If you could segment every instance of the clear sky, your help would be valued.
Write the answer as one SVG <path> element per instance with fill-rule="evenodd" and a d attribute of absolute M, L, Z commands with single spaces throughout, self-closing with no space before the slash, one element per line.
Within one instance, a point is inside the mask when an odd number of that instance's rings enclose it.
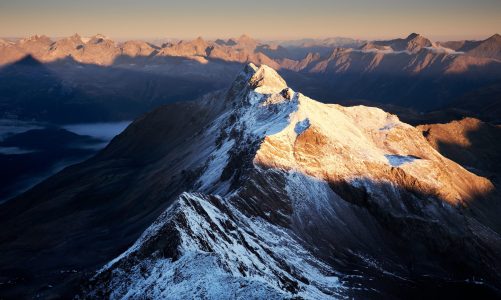
<path fill-rule="evenodd" d="M 289 39 L 307 37 L 327 37 L 342 36 L 365 39 L 405 36 L 412 32 L 417 32 L 436 40 L 472 38 L 485 38 L 495 33 L 501 33 L 501 0 L 352 0 L 348 1 L 334 0 L 290 0 L 286 1 L 268 0 L 208 0 L 204 1 L 186 0 L 174 1 L 164 0 L 0 0 L 0 36 L 9 37 L 17 37 L 38 34 L 43 34 L 56 37 L 70 35 L 77 32 L 84 36 L 99 33 L 115 38 L 190 38 L 200 36 L 208 38 L 238 36 L 243 33 L 261 39 Z"/>

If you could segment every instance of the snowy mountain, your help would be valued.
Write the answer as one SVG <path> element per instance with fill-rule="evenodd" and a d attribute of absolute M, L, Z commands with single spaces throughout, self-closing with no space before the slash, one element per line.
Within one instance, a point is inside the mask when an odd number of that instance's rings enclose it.
<path fill-rule="evenodd" d="M 472 173 L 435 150 L 418 129 L 402 122 L 395 116 L 376 108 L 362 106 L 350 107 L 320 103 L 288 87 L 285 81 L 271 67 L 248 64 L 229 89 L 209 94 L 196 101 L 167 105 L 139 118 L 94 158 L 65 170 L 12 201 L 0 206 L 0 274 L 12 281 L 0 287 L 0 292 L 7 296 L 36 293 L 44 297 L 69 297 L 77 293 L 83 297 L 120 299 L 157 298 L 175 299 L 199 297 L 210 299 L 257 298 L 284 299 L 375 298 L 396 298 L 444 295 L 499 295 L 501 272 L 501 231 L 499 194 L 490 180 Z M 38 275 L 32 278 L 22 277 L 28 271 Z M 15 251 L 22 244 L 23 252 Z"/>
<path fill-rule="evenodd" d="M 356 289 L 348 274 L 343 273 L 335 261 L 350 256 L 369 269 L 405 280 L 415 280 L 414 276 L 422 276 L 444 272 L 442 280 L 454 275 L 447 263 L 439 261 L 439 266 L 426 265 L 424 261 L 411 262 L 391 242 L 388 231 L 416 246 L 420 245 L 432 257 L 443 251 L 453 253 L 456 237 L 471 238 L 493 250 L 499 249 L 501 238 L 480 220 L 470 217 L 463 219 L 460 207 L 495 189 L 489 180 L 475 175 L 442 156 L 429 145 L 419 131 L 378 109 L 363 107 L 347 108 L 319 103 L 291 90 L 275 71 L 265 66 L 259 68 L 249 65 L 230 90 L 226 100 L 230 107 L 211 123 L 202 135 L 217 137 L 214 147 L 205 149 L 209 159 L 203 163 L 201 175 L 191 188 L 192 192 L 183 193 L 142 235 L 131 248 L 103 267 L 92 279 L 88 295 L 118 299 L 145 296 L 153 298 L 288 298 L 323 299 L 349 297 Z M 486 258 L 495 264 L 482 266 L 499 276 L 494 266 L 499 264 L 499 255 Z M 470 269 L 465 275 L 478 268 L 460 259 L 454 263 Z M 370 288 L 361 285 L 359 294 L 371 294 Z M 430 229 L 441 234 L 429 234 Z M 404 228 L 391 228 L 397 224 Z"/>

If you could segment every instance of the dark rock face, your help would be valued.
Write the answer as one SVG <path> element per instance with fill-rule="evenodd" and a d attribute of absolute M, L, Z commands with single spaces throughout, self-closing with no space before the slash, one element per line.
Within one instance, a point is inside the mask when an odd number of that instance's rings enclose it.
<path fill-rule="evenodd" d="M 0 260 L 2 281 L 13 280 L 13 285 L 3 285 L 1 294 L 6 296 L 25 295 L 34 295 L 55 282 L 61 282 L 53 289 L 47 289 L 47 295 L 67 296 L 72 295 L 79 278 L 105 263 L 128 247 L 139 235 L 172 201 L 179 193 L 190 188 L 202 163 L 197 161 L 200 150 L 214 143 L 213 139 L 198 139 L 196 134 L 218 114 L 225 105 L 220 102 L 215 102 L 203 107 L 194 103 L 177 104 L 151 112 L 148 117 L 138 119 L 122 134 L 114 139 L 108 147 L 86 162 L 66 169 L 19 197 L 2 205 L 1 212 L 0 246 L 2 253 Z M 135 184 L 144 180 L 148 182 Z"/>
<path fill-rule="evenodd" d="M 470 173 L 433 150 L 418 130 L 377 109 L 364 107 L 346 108 L 321 104 L 291 90 L 284 91 L 284 81 L 268 67 L 247 66 L 228 91 L 209 95 L 198 101 L 163 107 L 140 118 L 95 157 L 79 165 L 69 168 L 0 208 L 0 275 L 5 278 L 20 278 L 14 283 L 0 287 L 0 293 L 6 297 L 39 293 L 44 297 L 66 297 L 78 294 L 84 298 L 254 298 L 282 299 L 287 298 L 327 299 L 348 297 L 363 298 L 419 298 L 439 295 L 464 296 L 472 293 L 486 297 L 499 296 L 501 273 L 501 228 L 474 203 L 483 200 L 492 211 L 499 211 L 499 197 L 488 180 Z M 416 158 L 395 166 L 387 155 Z M 308 120 L 308 126 L 298 130 L 294 127 L 303 120 Z M 76 270 L 69 275 L 60 271 Z"/>

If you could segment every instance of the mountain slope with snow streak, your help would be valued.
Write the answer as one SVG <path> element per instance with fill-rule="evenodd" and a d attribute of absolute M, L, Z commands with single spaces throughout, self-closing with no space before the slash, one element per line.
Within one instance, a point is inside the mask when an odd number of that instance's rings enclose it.
<path fill-rule="evenodd" d="M 93 280 L 98 281 L 102 278 L 111 277 L 111 282 L 104 284 L 92 295 L 100 298 L 104 296 L 111 298 L 137 298 L 144 297 L 156 299 L 207 298 L 215 299 L 254 298 L 281 299 L 295 295 L 311 299 L 326 298 L 334 298 L 343 288 L 332 268 L 318 260 L 297 241 L 291 231 L 255 218 L 248 218 L 229 203 L 221 197 L 190 193 L 185 193 L 180 196 L 178 201 L 159 218 L 128 251 L 104 267 Z M 172 243 L 178 243 L 177 248 L 172 248 Z"/>

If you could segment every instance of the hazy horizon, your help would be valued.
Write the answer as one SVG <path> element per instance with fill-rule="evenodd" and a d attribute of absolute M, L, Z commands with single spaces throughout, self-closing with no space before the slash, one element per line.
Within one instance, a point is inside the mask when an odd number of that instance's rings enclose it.
<path fill-rule="evenodd" d="M 309 36 L 285 38 L 261 38 L 244 33 L 233 36 L 223 36 L 207 37 L 198 35 L 182 37 L 159 36 L 157 37 L 116 37 L 101 33 L 101 32 L 85 35 L 78 32 L 75 32 L 67 35 L 53 36 L 42 33 L 35 33 L 23 36 L 0 36 L 1 38 L 13 41 L 38 35 L 39 36 L 46 36 L 54 40 L 57 40 L 77 34 L 84 38 L 88 38 L 100 34 L 109 38 L 117 42 L 123 42 L 133 40 L 142 40 L 147 42 L 160 41 L 170 41 L 193 40 L 199 37 L 209 41 L 219 39 L 225 39 L 238 38 L 243 35 L 247 35 L 254 39 L 264 42 L 295 41 L 314 39 L 345 38 L 357 40 L 381 40 L 390 39 L 405 38 L 412 33 L 417 33 L 428 38 L 433 41 L 441 42 L 444 41 L 467 40 L 484 40 L 496 34 L 501 34 L 497 32 L 489 34 L 471 37 L 432 38 L 428 35 L 417 32 L 408 32 L 410 33 L 394 36 L 385 36 L 370 38 L 356 38 L 344 35 L 338 36 L 327 36 L 311 37 Z"/>
<path fill-rule="evenodd" d="M 435 40 L 476 39 L 484 39 L 495 33 L 501 33 L 501 3 L 496 0 L 469 1 L 465 0 L 438 0 L 410 1 L 382 0 L 377 2 L 368 0 L 349 1 L 331 0 L 314 0 L 307 3 L 297 0 L 286 1 L 268 0 L 258 0 L 251 2 L 236 2 L 228 0 L 218 0 L 210 2 L 186 1 L 181 3 L 169 1 L 147 0 L 140 2 L 129 0 L 110 0 L 105 2 L 93 0 L 83 2 L 56 0 L 39 1 L 31 0 L 8 1 L 0 0 L 0 37 L 23 37 L 37 34 L 55 37 L 67 36 L 78 33 L 85 37 L 100 33 L 115 39 L 152 39 L 173 38 L 186 39 L 201 36 L 208 39 L 237 37 L 244 33 L 255 38 L 264 40 L 339 37 L 347 37 L 357 39 L 381 39 L 407 36 L 410 32 L 416 32 Z"/>

